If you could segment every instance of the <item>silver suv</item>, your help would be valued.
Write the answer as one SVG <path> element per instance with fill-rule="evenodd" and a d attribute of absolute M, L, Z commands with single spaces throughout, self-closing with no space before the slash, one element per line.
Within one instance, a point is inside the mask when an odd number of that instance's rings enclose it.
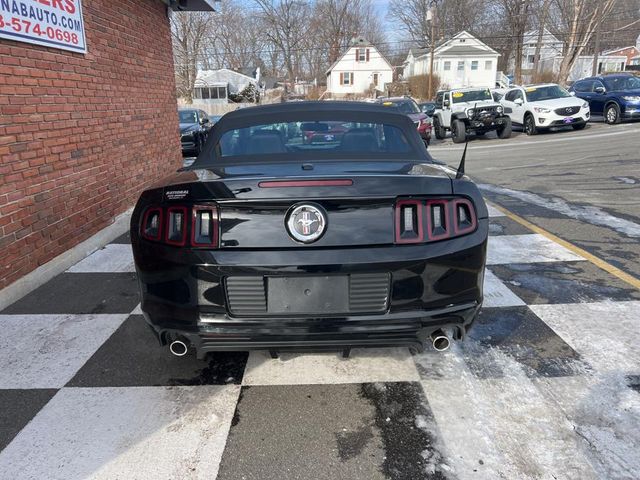
<path fill-rule="evenodd" d="M 489 131 L 495 130 L 499 138 L 503 139 L 511 136 L 512 127 L 510 118 L 504 114 L 503 106 L 494 100 L 489 88 L 465 88 L 438 92 L 436 98 L 436 108 L 433 118 L 433 128 L 436 138 L 441 139 L 445 138 L 447 129 L 451 131 L 452 138 L 454 143 L 462 143 L 466 141 L 468 134 L 483 135 Z"/>

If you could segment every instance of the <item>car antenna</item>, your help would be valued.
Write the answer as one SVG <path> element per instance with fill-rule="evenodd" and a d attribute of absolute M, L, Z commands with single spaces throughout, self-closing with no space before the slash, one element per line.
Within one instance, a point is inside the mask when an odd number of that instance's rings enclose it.
<path fill-rule="evenodd" d="M 465 173 L 465 162 L 468 144 L 468 139 L 466 142 L 465 140 L 465 145 L 462 157 L 459 165 L 457 171 L 455 178 L 459 179 L 463 177 Z"/>

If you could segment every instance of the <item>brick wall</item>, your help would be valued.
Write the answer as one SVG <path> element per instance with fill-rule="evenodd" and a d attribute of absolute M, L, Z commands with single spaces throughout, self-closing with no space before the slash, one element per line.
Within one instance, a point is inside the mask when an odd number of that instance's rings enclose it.
<path fill-rule="evenodd" d="M 143 187 L 181 166 L 170 33 L 165 5 L 158 0 L 83 0 L 83 8 L 88 51 L 85 55 L 0 39 L 0 289 L 111 224 L 114 217 L 133 205 Z"/>

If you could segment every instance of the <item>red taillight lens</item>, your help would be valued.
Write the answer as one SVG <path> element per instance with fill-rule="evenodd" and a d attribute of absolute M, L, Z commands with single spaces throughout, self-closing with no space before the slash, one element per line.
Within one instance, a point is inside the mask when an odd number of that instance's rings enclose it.
<path fill-rule="evenodd" d="M 436 199 L 404 199 L 396 201 L 395 210 L 395 243 L 400 244 L 431 242 L 461 236 L 475 231 L 477 224 L 475 209 L 472 202 L 468 199 L 456 198 L 440 198 Z M 423 225 L 426 225 L 426 235 L 423 229 Z"/>
<path fill-rule="evenodd" d="M 194 247 L 218 248 L 219 236 L 218 230 L 219 220 L 217 207 L 213 205 L 179 206 L 174 205 L 167 207 L 151 207 L 144 212 L 140 226 L 140 233 L 142 238 L 176 246 L 187 246 L 190 238 L 190 245 Z M 190 227 L 190 235 L 187 233 Z"/>
<path fill-rule="evenodd" d="M 218 212 L 216 206 L 194 206 L 192 212 L 192 227 L 191 242 L 193 246 L 197 246 L 218 247 Z"/>
<path fill-rule="evenodd" d="M 400 244 L 413 243 L 418 243 L 422 242 L 424 238 L 423 219 L 423 209 L 422 201 L 418 200 L 401 200 L 396 203 L 395 211 L 396 229 L 395 241 Z"/>
<path fill-rule="evenodd" d="M 158 241 L 161 239 L 162 231 L 162 223 L 163 213 L 161 208 L 150 208 L 145 213 L 141 227 L 141 233 L 142 237 L 148 240 Z"/>
<path fill-rule="evenodd" d="M 186 223 L 187 215 L 187 208 L 185 207 L 176 206 L 167 208 L 167 216 L 165 236 L 165 243 L 178 246 L 184 246 L 186 242 L 187 227 Z"/>

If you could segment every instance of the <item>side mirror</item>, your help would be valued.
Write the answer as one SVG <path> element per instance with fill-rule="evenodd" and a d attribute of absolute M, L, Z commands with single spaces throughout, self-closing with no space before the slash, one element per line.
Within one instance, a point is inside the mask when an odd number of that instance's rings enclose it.
<path fill-rule="evenodd" d="M 514 100 L 514 103 L 521 106 L 524 103 L 522 98 L 518 98 Z"/>
<path fill-rule="evenodd" d="M 569 93 L 570 95 L 575 97 L 576 96 L 576 92 L 574 91 L 570 91 Z"/>
<path fill-rule="evenodd" d="M 205 125 L 209 123 L 209 119 L 207 118 L 201 118 L 200 120 L 200 124 L 203 125 Z"/>
<path fill-rule="evenodd" d="M 607 91 L 606 90 L 604 87 L 600 86 L 598 88 L 597 86 L 594 90 L 596 93 L 603 94 Z"/>
<path fill-rule="evenodd" d="M 449 107 L 450 103 L 448 99 L 444 99 L 443 102 L 443 106 L 445 107 Z"/>

